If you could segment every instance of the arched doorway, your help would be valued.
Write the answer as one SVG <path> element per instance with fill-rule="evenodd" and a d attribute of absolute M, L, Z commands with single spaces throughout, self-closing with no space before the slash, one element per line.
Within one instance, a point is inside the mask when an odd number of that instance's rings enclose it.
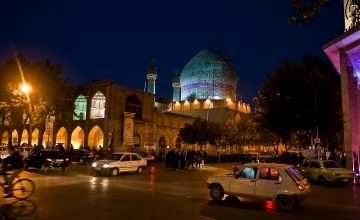
<path fill-rule="evenodd" d="M 29 137 L 29 133 L 28 133 L 27 129 L 24 129 L 22 133 L 20 144 L 21 145 L 25 143 L 26 144 L 28 144 Z"/>
<path fill-rule="evenodd" d="M 32 146 L 37 145 L 38 143 L 39 131 L 36 127 L 32 133 L 31 138 L 31 142 Z"/>
<path fill-rule="evenodd" d="M 90 147 L 90 149 L 94 149 L 99 150 L 100 145 L 102 148 L 104 145 L 104 134 L 102 130 L 99 126 L 95 125 L 90 131 L 88 137 L 88 144 Z"/>
<path fill-rule="evenodd" d="M 12 141 L 11 141 L 13 145 L 19 145 L 18 140 L 19 142 L 18 137 L 18 133 L 16 129 L 14 129 L 12 133 Z"/>
<path fill-rule="evenodd" d="M 2 135 L 1 142 L 1 144 L 5 144 L 4 145 L 8 144 L 9 140 L 9 134 L 7 130 L 5 130 Z"/>
<path fill-rule="evenodd" d="M 84 146 L 84 135 L 85 137 L 83 129 L 79 126 L 77 126 L 72 133 L 71 138 L 71 144 L 73 145 L 74 149 L 76 149 L 83 148 Z"/>
<path fill-rule="evenodd" d="M 68 134 L 65 128 L 63 127 L 61 127 L 57 133 L 56 136 L 56 144 L 61 144 L 66 149 L 68 149 L 68 145 L 67 142 L 68 138 Z"/>

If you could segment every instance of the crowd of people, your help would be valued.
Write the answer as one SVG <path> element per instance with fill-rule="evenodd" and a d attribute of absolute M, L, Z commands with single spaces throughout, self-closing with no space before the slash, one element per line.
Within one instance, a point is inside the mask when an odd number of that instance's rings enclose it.
<path fill-rule="evenodd" d="M 204 158 L 206 156 L 206 152 L 202 153 L 201 152 L 200 150 L 195 151 L 190 149 L 185 152 L 184 148 L 180 151 L 176 151 L 174 148 L 166 153 L 165 159 L 166 163 L 166 167 L 170 168 L 179 169 L 184 169 L 185 167 L 188 169 L 194 168 L 199 169 L 201 169 L 203 164 Z"/>

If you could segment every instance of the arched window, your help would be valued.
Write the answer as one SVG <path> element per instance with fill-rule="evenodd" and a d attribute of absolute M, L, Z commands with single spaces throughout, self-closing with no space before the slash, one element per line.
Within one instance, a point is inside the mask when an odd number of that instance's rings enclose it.
<path fill-rule="evenodd" d="M 76 100 L 75 103 L 75 108 L 74 112 L 75 114 L 73 116 L 73 120 L 84 120 L 86 119 L 86 115 L 87 101 L 85 97 L 81 93 Z"/>
<path fill-rule="evenodd" d="M 140 99 L 135 95 L 134 94 L 127 97 L 126 102 L 126 112 L 136 113 L 135 115 L 135 119 L 142 119 L 142 103 Z"/>
<path fill-rule="evenodd" d="M 98 90 L 92 99 L 91 106 L 90 119 L 103 118 L 104 118 L 105 112 L 105 107 L 106 99 L 103 93 L 99 91 Z"/>
<path fill-rule="evenodd" d="M 164 136 L 162 136 L 159 141 L 159 148 L 165 149 L 166 145 L 166 138 L 165 140 Z"/>

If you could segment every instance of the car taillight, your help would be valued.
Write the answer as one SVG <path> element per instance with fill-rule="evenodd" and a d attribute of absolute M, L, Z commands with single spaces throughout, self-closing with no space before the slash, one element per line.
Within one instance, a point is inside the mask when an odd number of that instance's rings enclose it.
<path fill-rule="evenodd" d="M 46 158 L 46 161 L 51 162 L 53 160 L 50 158 Z"/>
<path fill-rule="evenodd" d="M 300 184 L 296 183 L 299 190 L 304 190 L 304 189 Z"/>
<path fill-rule="evenodd" d="M 69 161 L 69 158 L 64 159 L 67 161 Z"/>

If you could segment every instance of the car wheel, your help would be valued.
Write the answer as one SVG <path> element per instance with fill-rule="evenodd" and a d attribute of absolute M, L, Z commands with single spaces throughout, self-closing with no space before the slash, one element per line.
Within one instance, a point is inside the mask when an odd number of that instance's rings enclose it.
<path fill-rule="evenodd" d="M 139 174 L 141 174 L 143 171 L 143 167 L 138 167 L 137 172 Z"/>
<path fill-rule="evenodd" d="M 296 200 L 293 196 L 287 195 L 280 195 L 277 199 L 277 203 L 282 210 L 286 211 L 290 211 L 294 210 L 297 206 L 297 202 Z"/>
<path fill-rule="evenodd" d="M 317 182 L 321 185 L 326 185 L 327 183 L 326 179 L 324 178 L 326 177 L 319 175 L 321 176 L 318 176 Z"/>
<path fill-rule="evenodd" d="M 212 185 L 210 189 L 210 195 L 213 200 L 218 201 L 222 200 L 222 199 L 224 196 L 224 192 L 221 186 L 219 185 Z"/>
<path fill-rule="evenodd" d="M 48 167 L 44 164 L 42 164 L 40 168 L 41 171 L 45 173 L 48 171 Z"/>
<path fill-rule="evenodd" d="M 84 164 L 84 160 L 82 158 L 80 159 L 79 160 L 79 164 Z"/>
<path fill-rule="evenodd" d="M 119 172 L 118 168 L 113 168 L 111 171 L 111 175 L 113 176 L 117 176 Z"/>

